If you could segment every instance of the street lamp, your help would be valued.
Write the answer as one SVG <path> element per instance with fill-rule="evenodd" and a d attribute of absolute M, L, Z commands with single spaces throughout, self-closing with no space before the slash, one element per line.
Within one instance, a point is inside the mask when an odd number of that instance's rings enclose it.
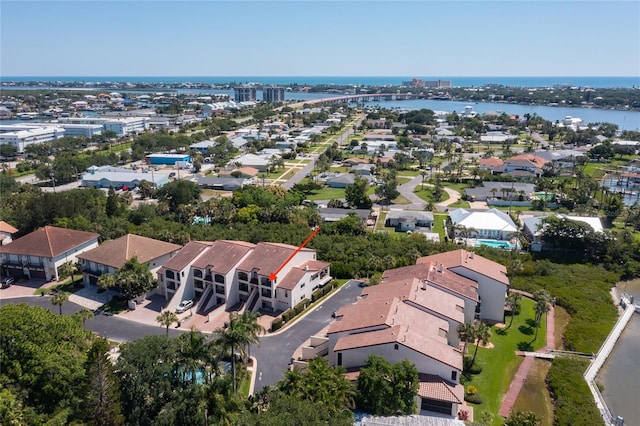
<path fill-rule="evenodd" d="M 51 170 L 50 175 L 52 183 L 53 191 L 55 194 L 55 183 L 54 172 L 52 171 Z"/>

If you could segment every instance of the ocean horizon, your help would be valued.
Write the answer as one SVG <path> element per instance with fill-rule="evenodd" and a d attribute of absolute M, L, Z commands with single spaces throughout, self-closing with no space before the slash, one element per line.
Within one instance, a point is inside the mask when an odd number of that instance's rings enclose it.
<path fill-rule="evenodd" d="M 550 87 L 558 85 L 576 87 L 609 88 L 640 88 L 640 76 L 629 77 L 611 76 L 510 76 L 441 76 L 437 77 L 393 76 L 2 76 L 0 80 L 5 87 L 7 82 L 22 83 L 31 82 L 54 83 L 97 83 L 180 84 L 244 84 L 253 83 L 265 85 L 272 84 L 285 86 L 298 85 L 330 85 L 343 86 L 347 85 L 362 86 L 400 86 L 403 82 L 418 78 L 425 81 L 432 81 L 437 80 L 450 81 L 453 87 L 482 87 L 490 84 L 511 87 Z"/>

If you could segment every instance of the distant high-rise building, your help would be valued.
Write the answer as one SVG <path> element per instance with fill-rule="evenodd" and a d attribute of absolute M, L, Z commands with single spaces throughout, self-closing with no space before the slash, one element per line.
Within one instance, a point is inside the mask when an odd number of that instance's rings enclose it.
<path fill-rule="evenodd" d="M 239 86 L 234 88 L 234 100 L 237 102 L 241 102 L 256 101 L 257 99 L 256 90 L 255 86 L 248 85 Z"/>
<path fill-rule="evenodd" d="M 263 101 L 271 103 L 280 102 L 285 102 L 285 88 L 277 86 L 265 86 L 263 89 Z"/>

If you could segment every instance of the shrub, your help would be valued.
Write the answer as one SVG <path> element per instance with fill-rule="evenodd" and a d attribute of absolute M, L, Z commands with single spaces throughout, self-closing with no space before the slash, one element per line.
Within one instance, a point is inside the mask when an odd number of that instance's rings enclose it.
<path fill-rule="evenodd" d="M 287 322 L 292 318 L 295 316 L 295 312 L 293 309 L 289 309 L 283 313 L 282 318 L 285 322 Z"/>
<path fill-rule="evenodd" d="M 283 322 L 282 318 L 276 318 L 272 321 L 271 326 L 271 330 L 272 332 L 276 331 L 282 327 L 283 323 Z"/>
<path fill-rule="evenodd" d="M 467 387 L 467 394 L 472 395 L 476 393 L 477 393 L 477 388 L 475 386 L 471 385 Z"/>
<path fill-rule="evenodd" d="M 319 289 L 313 292 L 311 297 L 311 301 L 314 302 L 316 301 L 324 295 L 324 289 L 322 288 L 323 289 Z"/>
<path fill-rule="evenodd" d="M 604 425 L 602 419 L 587 384 L 583 378 L 583 374 L 589 363 L 588 361 L 565 358 L 556 358 L 553 362 L 548 374 L 549 389 L 555 401 L 555 424 L 588 425 Z"/>
<path fill-rule="evenodd" d="M 481 404 L 483 400 L 482 401 L 482 397 L 477 393 L 473 393 L 475 394 L 465 394 L 465 398 L 464 396 L 465 401 L 466 401 L 473 404 Z"/>

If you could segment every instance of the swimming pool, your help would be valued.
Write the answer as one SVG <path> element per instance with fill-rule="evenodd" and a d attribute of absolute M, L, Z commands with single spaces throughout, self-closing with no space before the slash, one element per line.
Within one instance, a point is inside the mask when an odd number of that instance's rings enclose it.
<path fill-rule="evenodd" d="M 511 244 L 510 243 L 505 241 L 489 240 L 480 239 L 476 241 L 475 246 L 477 247 L 482 245 L 489 246 L 494 248 L 510 250 L 513 248 Z"/>

